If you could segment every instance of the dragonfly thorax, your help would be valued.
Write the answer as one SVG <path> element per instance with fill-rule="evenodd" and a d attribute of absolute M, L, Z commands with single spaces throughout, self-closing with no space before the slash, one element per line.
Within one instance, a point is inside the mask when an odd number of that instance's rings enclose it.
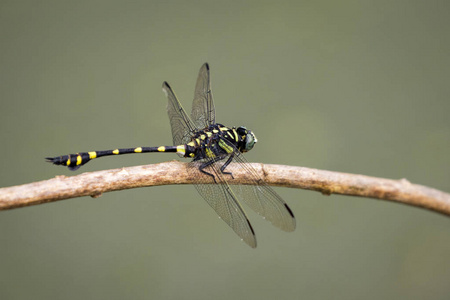
<path fill-rule="evenodd" d="M 249 152 L 257 141 L 256 136 L 249 130 L 242 126 L 238 127 L 239 128 L 233 127 L 229 128 L 221 124 L 212 124 L 206 128 L 195 133 L 191 140 L 192 141 L 186 145 L 193 147 L 192 152 L 195 152 L 194 157 L 196 160 L 207 157 L 213 157 L 225 155 L 235 152 Z M 184 156 L 188 158 L 188 155 Z"/>

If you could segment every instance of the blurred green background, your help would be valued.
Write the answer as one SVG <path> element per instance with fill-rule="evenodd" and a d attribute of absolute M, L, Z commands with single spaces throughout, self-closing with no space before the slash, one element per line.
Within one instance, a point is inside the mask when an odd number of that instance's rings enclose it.
<path fill-rule="evenodd" d="M 203 62 L 210 62 L 218 122 L 231 126 L 244 125 L 256 132 L 260 142 L 247 156 L 249 161 L 300 166 L 396 179 L 402 178 L 449 192 L 450 174 L 450 1 L 79 1 L 4 1 L 0 1 L 0 118 L 1 164 L 0 187 L 10 186 L 48 179 L 58 175 L 74 175 L 85 172 L 173 160 L 177 155 L 153 154 L 107 158 L 92 162 L 76 173 L 45 163 L 44 157 L 76 152 L 124 147 L 170 145 L 172 140 L 161 83 L 167 79 L 186 108 L 190 108 L 198 70 Z M 97 199 L 88 197 L 0 212 L 0 299 L 408 299 L 450 299 L 450 218 L 425 210 L 373 199 L 322 195 L 316 192 L 275 188 L 296 213 L 298 228 L 294 233 L 283 233 L 247 210 L 260 242 L 256 251 L 246 246 L 217 216 L 191 186 L 167 186 L 108 193 Z"/>

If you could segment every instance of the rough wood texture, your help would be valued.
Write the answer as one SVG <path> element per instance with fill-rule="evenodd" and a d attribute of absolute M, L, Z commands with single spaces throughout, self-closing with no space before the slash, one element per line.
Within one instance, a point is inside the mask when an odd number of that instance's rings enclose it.
<path fill-rule="evenodd" d="M 195 178 L 190 177 L 186 171 L 187 164 L 176 161 L 157 164 L 85 173 L 71 177 L 59 176 L 48 180 L 0 189 L 0 210 L 9 209 L 83 196 L 100 197 L 104 192 L 142 187 L 175 184 L 194 184 L 203 174 Z M 394 201 L 435 211 L 450 216 L 450 194 L 445 193 L 431 188 L 411 183 L 407 179 L 394 180 L 351 174 L 342 173 L 299 167 L 276 165 L 265 165 L 253 162 L 252 166 L 269 185 L 275 186 L 297 188 L 319 191 L 326 195 L 339 194 L 373 198 Z M 245 172 L 238 169 L 233 171 L 234 179 L 229 180 L 230 184 L 248 184 Z"/>

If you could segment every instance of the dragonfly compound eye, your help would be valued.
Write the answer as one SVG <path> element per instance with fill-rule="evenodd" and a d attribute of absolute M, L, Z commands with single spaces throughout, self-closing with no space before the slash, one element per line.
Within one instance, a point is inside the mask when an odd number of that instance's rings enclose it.
<path fill-rule="evenodd" d="M 245 140 L 245 149 L 246 151 L 250 151 L 254 146 L 254 145 L 257 141 L 257 139 L 255 135 L 249 130 L 248 129 L 247 134 Z"/>

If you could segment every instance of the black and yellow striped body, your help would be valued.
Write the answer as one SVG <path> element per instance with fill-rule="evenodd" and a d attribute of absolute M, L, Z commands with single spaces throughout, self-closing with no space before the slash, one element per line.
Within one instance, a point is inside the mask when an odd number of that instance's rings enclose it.
<path fill-rule="evenodd" d="M 205 158 L 213 158 L 228 155 L 237 149 L 241 152 L 245 152 L 245 140 L 247 135 L 242 135 L 243 131 L 239 128 L 229 128 L 219 124 L 215 124 L 204 130 L 199 131 L 192 137 L 191 142 L 184 145 L 170 146 L 148 147 L 126 148 L 110 150 L 83 152 L 55 157 L 49 157 L 45 159 L 50 162 L 56 165 L 66 166 L 71 170 L 76 170 L 83 165 L 96 158 L 107 156 L 138 153 L 148 153 L 161 152 L 176 153 L 182 157 L 192 158 L 198 160 Z M 250 131 L 245 131 L 246 134 Z M 255 136 L 250 132 L 253 137 Z"/>
<path fill-rule="evenodd" d="M 51 158 L 51 157 L 45 158 L 50 162 L 56 165 L 61 165 L 66 166 L 72 171 L 76 170 L 83 165 L 92 160 L 99 157 L 119 155 L 125 154 L 140 153 L 165 152 L 174 152 L 185 155 L 186 151 L 186 145 L 181 145 L 179 146 L 171 146 L 149 147 L 126 148 L 111 150 L 95 151 L 87 152 L 83 152 L 55 157 Z"/>
<path fill-rule="evenodd" d="M 246 135 L 250 134 L 256 143 L 256 139 L 255 135 L 243 127 L 235 128 L 230 128 L 226 127 L 221 124 L 214 124 L 203 130 L 199 131 L 192 137 L 191 141 L 186 145 L 195 149 L 193 159 L 198 160 L 205 158 L 213 158 L 228 155 L 235 151 L 246 152 Z"/>

